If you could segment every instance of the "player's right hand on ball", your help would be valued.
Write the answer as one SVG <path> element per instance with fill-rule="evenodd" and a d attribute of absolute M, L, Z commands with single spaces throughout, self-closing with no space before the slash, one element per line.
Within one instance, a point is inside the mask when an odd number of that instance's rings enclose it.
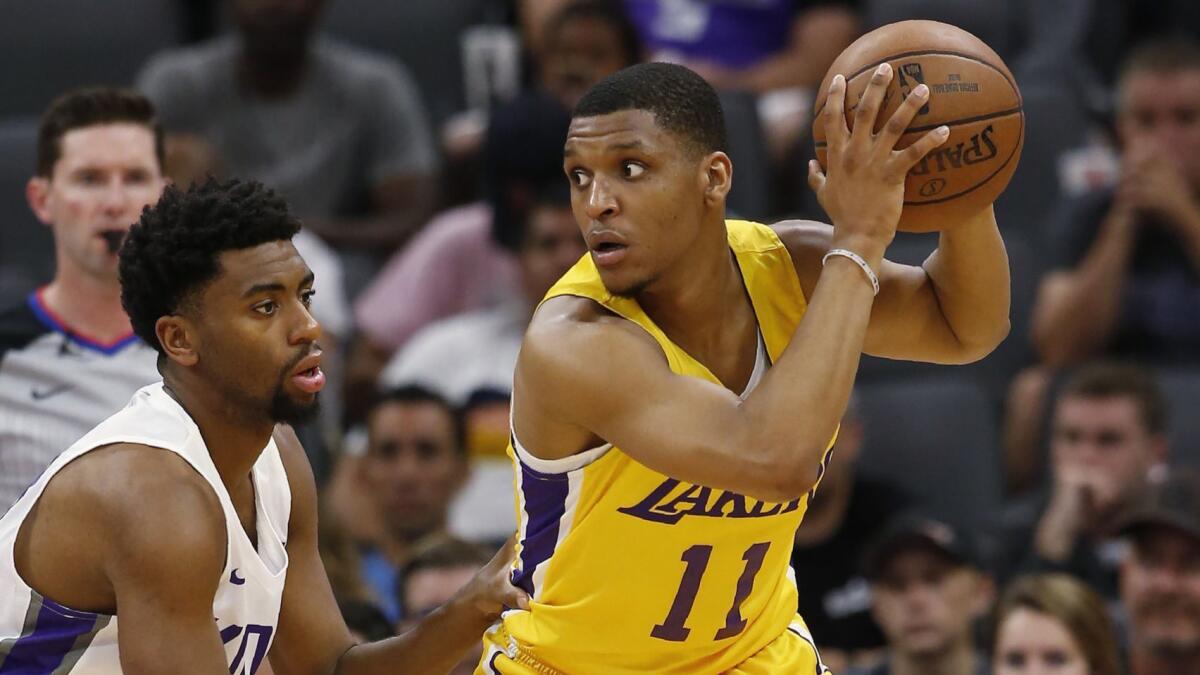
<path fill-rule="evenodd" d="M 828 146 L 825 171 L 815 159 L 809 163 L 809 184 L 834 225 L 833 246 L 850 249 L 865 257 L 872 265 L 877 264 L 894 236 L 903 205 L 905 177 L 909 169 L 949 137 L 949 129 L 944 126 L 934 129 L 903 150 L 896 150 L 896 144 L 919 110 L 928 101 L 929 91 L 924 84 L 918 85 L 884 125 L 878 134 L 874 133 L 877 117 L 893 74 L 890 64 L 884 63 L 876 69 L 855 112 L 853 132 L 848 128 L 845 119 L 846 79 L 841 75 L 834 75 L 819 124 L 824 124 Z"/>

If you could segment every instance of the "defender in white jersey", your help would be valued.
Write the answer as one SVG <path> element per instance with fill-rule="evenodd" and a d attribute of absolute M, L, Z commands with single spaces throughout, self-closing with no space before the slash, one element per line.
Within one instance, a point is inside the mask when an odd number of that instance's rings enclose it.
<path fill-rule="evenodd" d="M 171 187 L 131 230 L 121 251 L 122 300 L 136 333 L 158 350 L 163 382 L 140 389 L 126 408 L 102 423 L 57 458 L 0 522 L 0 673 L 253 673 L 267 657 L 276 673 L 437 673 L 450 669 L 505 607 L 526 606 L 527 599 L 506 580 L 511 548 L 501 553 L 453 600 L 404 636 L 369 645 L 355 645 L 338 611 L 316 550 L 316 489 L 302 449 L 287 425 L 312 414 L 325 377 L 320 369 L 319 325 L 308 311 L 314 277 L 289 240 L 300 227 L 280 198 L 256 183 L 210 182 L 185 192 Z"/>

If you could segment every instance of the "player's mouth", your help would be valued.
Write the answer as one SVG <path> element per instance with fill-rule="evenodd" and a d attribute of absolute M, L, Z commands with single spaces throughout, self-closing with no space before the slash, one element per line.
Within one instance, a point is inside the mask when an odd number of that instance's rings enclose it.
<path fill-rule="evenodd" d="M 628 246 L 624 238 L 615 232 L 610 230 L 590 233 L 587 237 L 587 242 L 594 261 L 599 267 L 607 267 L 616 265 L 627 255 Z"/>
<path fill-rule="evenodd" d="M 299 362 L 291 377 L 293 384 L 302 391 L 312 394 L 318 393 L 325 385 L 326 377 L 320 366 L 321 352 L 317 351 Z"/>

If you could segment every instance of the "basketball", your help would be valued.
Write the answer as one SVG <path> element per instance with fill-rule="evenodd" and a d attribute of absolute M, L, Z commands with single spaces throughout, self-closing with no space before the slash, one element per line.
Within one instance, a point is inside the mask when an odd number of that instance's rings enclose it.
<path fill-rule="evenodd" d="M 853 130 L 854 112 L 876 68 L 885 61 L 892 65 L 893 75 L 877 119 L 876 132 L 898 108 L 902 100 L 919 84 L 927 84 L 931 95 L 895 147 L 902 149 L 941 124 L 950 127 L 949 138 L 910 170 L 905 183 L 904 205 L 898 230 L 912 232 L 939 231 L 993 203 L 1007 185 L 1019 161 L 1025 131 L 1021 96 L 1010 70 L 993 50 L 973 35 L 954 26 L 933 21 L 913 20 L 886 25 L 862 36 L 840 54 L 822 80 L 815 103 L 813 133 L 817 158 L 824 168 L 826 159 L 825 129 L 820 117 L 832 78 L 840 72 L 846 79 L 846 120 Z"/>

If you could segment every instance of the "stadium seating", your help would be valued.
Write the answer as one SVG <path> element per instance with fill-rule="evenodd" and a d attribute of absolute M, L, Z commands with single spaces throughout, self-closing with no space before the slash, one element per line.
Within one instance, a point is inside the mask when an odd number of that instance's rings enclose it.
<path fill-rule="evenodd" d="M 97 2 L 93 0 L 38 0 L 34 2 L 7 2 L 4 7 L 4 17 L 0 24 L 0 62 L 4 63 L 0 84 L 0 115 L 36 115 L 46 108 L 52 98 L 70 88 L 93 84 L 131 84 L 140 66 L 153 53 L 180 43 L 184 32 L 184 17 L 179 3 L 163 0 L 121 0 L 117 2 Z"/>
<path fill-rule="evenodd" d="M 857 390 L 866 434 L 859 465 L 864 473 L 891 481 L 911 492 L 930 513 L 968 525 L 983 525 L 1001 503 L 1001 471 L 995 410 L 984 389 L 969 380 L 945 377 L 925 380 L 860 386 Z"/>

